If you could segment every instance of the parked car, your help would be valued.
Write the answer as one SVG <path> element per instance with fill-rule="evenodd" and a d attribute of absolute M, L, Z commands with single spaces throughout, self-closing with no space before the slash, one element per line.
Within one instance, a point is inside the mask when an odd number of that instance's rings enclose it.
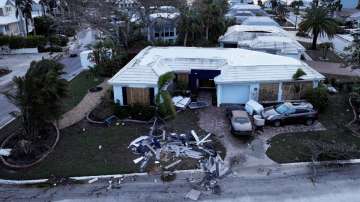
<path fill-rule="evenodd" d="M 231 123 L 231 131 L 233 134 L 240 135 L 252 135 L 253 128 L 252 123 L 249 117 L 247 112 L 242 110 L 233 110 L 231 113 L 230 121 Z"/>
<path fill-rule="evenodd" d="M 267 124 L 272 124 L 277 127 L 283 124 L 300 123 L 304 123 L 307 125 L 312 125 L 317 118 L 318 117 L 318 113 L 313 107 L 311 103 L 305 102 L 287 102 L 274 106 L 265 108 L 263 112 L 261 114 L 262 116 L 265 120 Z"/>

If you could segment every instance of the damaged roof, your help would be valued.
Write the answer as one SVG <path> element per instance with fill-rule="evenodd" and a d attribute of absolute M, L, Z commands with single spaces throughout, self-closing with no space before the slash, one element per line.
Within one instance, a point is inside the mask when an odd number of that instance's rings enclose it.
<path fill-rule="evenodd" d="M 254 51 L 236 48 L 208 48 L 186 47 L 153 47 L 149 46 L 143 50 L 115 75 L 109 81 L 110 84 L 117 85 L 138 84 L 153 85 L 157 85 L 158 78 L 163 74 L 171 71 L 180 72 L 189 72 L 193 69 L 216 70 L 221 70 L 221 74 L 215 78 L 215 83 L 236 83 L 262 81 L 290 81 L 299 67 L 307 74 L 301 79 L 308 80 L 321 80 L 325 77 L 304 63 L 296 59 Z"/>

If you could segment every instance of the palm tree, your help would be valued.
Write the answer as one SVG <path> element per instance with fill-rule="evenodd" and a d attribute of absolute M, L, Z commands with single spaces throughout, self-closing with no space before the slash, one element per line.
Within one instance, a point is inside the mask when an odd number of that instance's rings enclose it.
<path fill-rule="evenodd" d="M 15 4 L 17 9 L 16 10 L 16 17 L 19 17 L 20 12 L 21 13 L 21 18 L 22 16 L 25 20 L 26 32 L 27 35 L 29 32 L 29 27 L 28 29 L 29 23 L 29 21 L 32 21 L 32 5 L 33 1 L 31 0 L 15 0 Z"/>
<path fill-rule="evenodd" d="M 319 36 L 326 36 L 326 35 L 330 38 L 332 38 L 336 33 L 337 27 L 338 25 L 334 19 L 330 16 L 329 15 L 329 11 L 327 8 L 320 6 L 321 7 L 312 6 L 311 8 L 306 10 L 306 13 L 302 21 L 299 26 L 300 26 L 300 30 L 304 31 L 305 32 L 312 33 L 313 36 L 312 49 L 316 49 L 317 47 L 317 40 Z"/>
<path fill-rule="evenodd" d="M 194 13 L 188 8 L 184 8 L 181 13 L 180 17 L 179 26 L 180 32 L 184 33 L 184 38 L 183 45 L 186 46 L 187 46 L 188 37 L 190 32 L 193 31 L 193 27 L 192 26 L 194 22 Z"/>
<path fill-rule="evenodd" d="M 279 20 L 283 22 L 286 21 L 286 18 L 288 14 L 288 11 L 284 4 L 282 4 L 280 3 L 275 9 L 277 17 L 279 18 Z"/>
<path fill-rule="evenodd" d="M 61 78 L 63 71 L 63 65 L 51 60 L 44 60 L 37 62 L 32 62 L 28 71 L 23 77 L 15 77 L 13 80 L 17 88 L 16 94 L 7 93 L 6 96 L 20 109 L 21 113 L 20 117 L 24 131 L 24 138 L 27 140 L 33 140 L 40 135 L 39 133 L 46 123 L 55 121 L 60 117 L 62 104 L 61 99 L 67 95 L 67 82 Z"/>

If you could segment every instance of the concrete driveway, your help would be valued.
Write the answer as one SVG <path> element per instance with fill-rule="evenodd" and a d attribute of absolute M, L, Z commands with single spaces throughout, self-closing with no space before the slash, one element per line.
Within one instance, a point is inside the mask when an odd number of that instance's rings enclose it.
<path fill-rule="evenodd" d="M 262 131 L 257 131 L 253 138 L 243 138 L 230 134 L 230 124 L 225 112 L 225 108 L 221 108 L 210 106 L 210 107 L 200 110 L 199 115 L 199 126 L 206 131 L 215 134 L 225 146 L 227 153 L 225 159 L 226 164 L 231 167 L 245 167 L 264 166 L 275 165 L 277 163 L 268 158 L 265 151 L 269 148 L 268 140 L 279 134 L 285 133 L 315 131 L 325 130 L 321 123 L 318 122 L 311 126 L 299 125 L 292 125 L 277 127 L 266 126 Z"/>

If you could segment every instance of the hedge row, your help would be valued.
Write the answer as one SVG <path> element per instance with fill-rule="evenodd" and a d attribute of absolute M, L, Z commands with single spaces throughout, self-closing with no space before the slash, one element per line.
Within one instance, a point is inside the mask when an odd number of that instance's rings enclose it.
<path fill-rule="evenodd" d="M 21 36 L 0 36 L 0 46 L 9 46 L 10 49 L 31 48 L 36 48 L 40 46 L 45 46 L 47 42 L 47 41 L 44 36 L 40 36 L 34 35 L 36 36 L 29 36 L 25 37 Z"/>

